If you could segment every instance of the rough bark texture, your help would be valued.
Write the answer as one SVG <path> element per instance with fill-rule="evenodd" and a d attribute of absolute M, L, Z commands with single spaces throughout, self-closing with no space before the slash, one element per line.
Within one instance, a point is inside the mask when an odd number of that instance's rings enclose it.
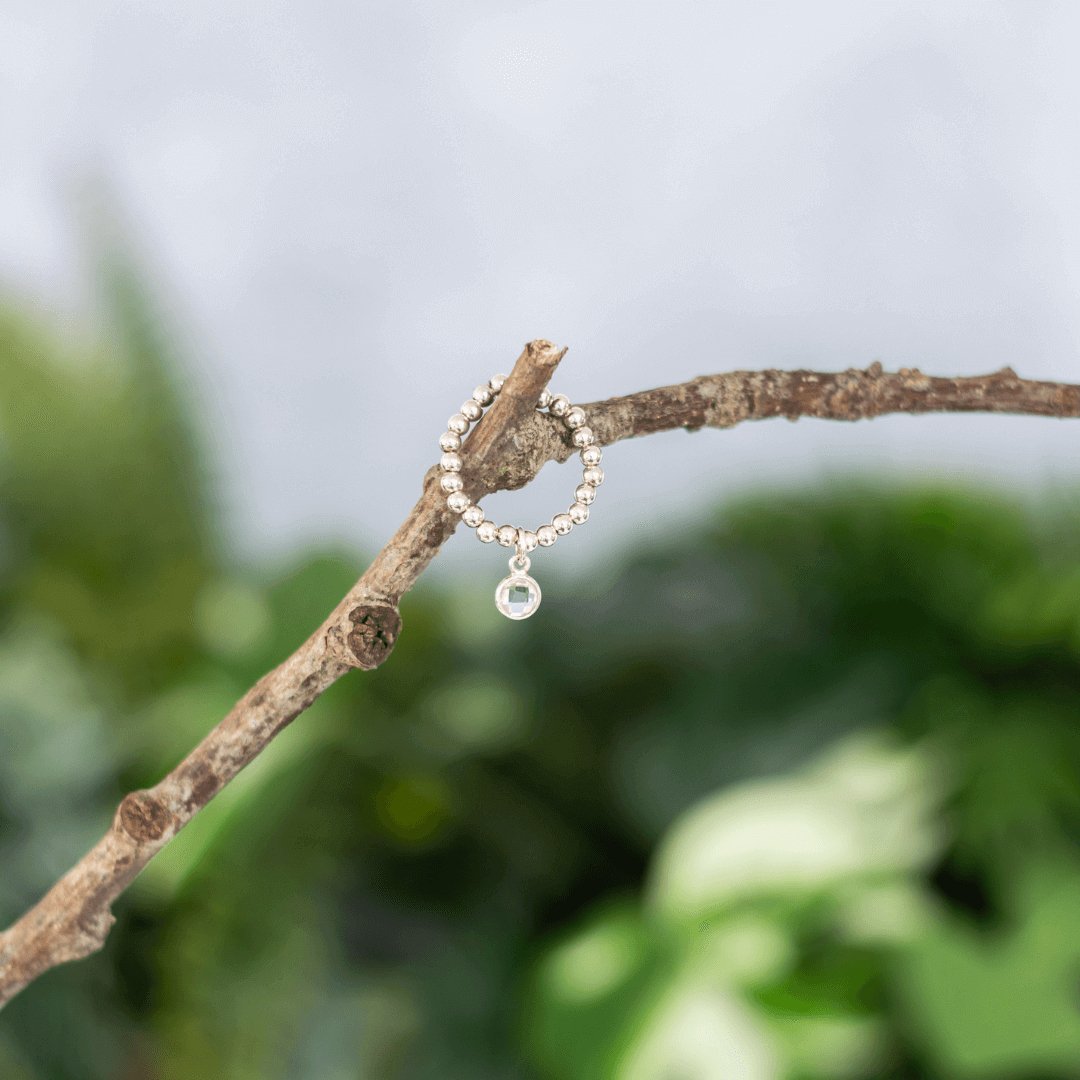
<path fill-rule="evenodd" d="M 34 906 L 0 935 L 0 1007 L 46 970 L 100 950 L 114 921 L 110 906 L 163 846 L 283 729 L 349 669 L 373 670 L 387 659 L 401 630 L 398 600 L 412 586 L 457 525 L 457 516 L 447 511 L 435 468 L 426 475 L 421 497 L 392 538 L 319 629 L 284 662 L 257 682 L 189 755 L 153 788 L 129 793 L 121 802 L 108 833 Z M 971 412 L 1021 413 L 1064 418 L 1080 416 L 1080 386 L 1022 380 L 1010 369 L 972 378 L 935 378 L 907 368 L 888 374 L 876 363 L 867 369 L 833 373 L 769 371 L 717 374 L 584 406 L 601 444 L 672 429 L 729 428 L 745 420 L 810 417 L 854 421 L 888 413 Z M 525 486 L 548 460 L 566 460 L 575 450 L 563 425 L 533 406 L 566 350 L 537 340 L 525 347 L 502 391 L 463 447 L 465 491 L 475 500 L 494 491 Z"/>

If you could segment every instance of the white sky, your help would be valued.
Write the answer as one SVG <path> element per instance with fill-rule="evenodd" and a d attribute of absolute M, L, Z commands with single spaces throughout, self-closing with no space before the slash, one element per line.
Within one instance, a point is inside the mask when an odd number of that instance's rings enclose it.
<path fill-rule="evenodd" d="M 192 357 L 193 378 L 219 460 L 232 529 L 250 551 L 279 551 L 300 540 L 382 541 L 412 502 L 446 419 L 477 382 L 510 365 L 525 340 L 542 335 L 571 346 L 555 387 L 581 401 L 733 367 L 921 366 L 934 373 L 973 373 L 1011 364 L 1023 375 L 1080 379 L 1080 63 L 1080 6 L 1067 2 L 742 3 L 634 2 L 279 3 L 205 0 L 168 4 L 7 0 L 0 12 L 0 277 L 66 311 L 84 295 L 75 190 L 91 176 L 113 191 Z M 1078 478 L 1080 426 L 1034 419 L 903 417 L 859 425 L 769 422 L 726 433 L 674 434 L 610 449 L 607 482 L 588 528 L 543 557 L 573 566 L 716 493 L 864 468 L 971 478 L 989 474 L 1026 488 Z M 493 516 L 535 524 L 568 501 L 576 478 L 562 469 L 531 490 L 488 500 Z M 463 538 L 450 545 L 450 564 L 492 567 L 496 556 Z"/>

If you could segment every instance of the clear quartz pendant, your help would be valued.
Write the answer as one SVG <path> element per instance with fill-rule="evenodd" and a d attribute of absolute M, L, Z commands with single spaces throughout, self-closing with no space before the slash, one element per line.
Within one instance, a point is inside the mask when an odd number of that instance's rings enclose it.
<path fill-rule="evenodd" d="M 509 559 L 510 574 L 499 583 L 495 591 L 496 606 L 503 615 L 512 620 L 520 620 L 530 617 L 538 609 L 541 599 L 541 591 L 539 585 L 528 573 L 531 563 L 528 557 L 516 554 Z"/>

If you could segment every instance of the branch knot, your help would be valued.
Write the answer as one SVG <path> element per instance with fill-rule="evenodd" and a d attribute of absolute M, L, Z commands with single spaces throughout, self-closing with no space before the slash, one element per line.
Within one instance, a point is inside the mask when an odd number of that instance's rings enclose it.
<path fill-rule="evenodd" d="M 140 790 L 128 794 L 121 802 L 117 817 L 124 830 L 136 843 L 155 842 L 161 840 L 174 825 L 173 816 L 166 807 L 148 791 Z"/>
<path fill-rule="evenodd" d="M 401 618 L 397 607 L 389 602 L 357 605 L 348 612 L 348 619 L 352 628 L 345 636 L 351 663 L 364 670 L 373 670 L 383 663 L 389 656 L 401 631 Z"/>

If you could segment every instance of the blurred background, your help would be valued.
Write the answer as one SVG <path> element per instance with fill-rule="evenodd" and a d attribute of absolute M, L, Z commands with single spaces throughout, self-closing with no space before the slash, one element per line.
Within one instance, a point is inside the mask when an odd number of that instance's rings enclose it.
<path fill-rule="evenodd" d="M 555 387 L 582 402 L 729 368 L 907 366 L 956 375 L 1011 365 L 1026 376 L 1078 381 L 1080 261 L 1078 9 L 1067 3 L 579 3 L 140 4 L 13 0 L 0 14 L 0 925 L 13 920 L 102 833 L 124 791 L 156 782 L 248 687 L 317 626 L 413 502 L 455 405 L 537 335 L 571 346 Z M 115 908 L 119 920 L 103 954 L 44 976 L 0 1014 L 1 1080 L 1069 1080 L 1080 1076 L 1080 427 L 1037 418 L 890 417 L 862 425 L 778 422 L 615 445 L 590 526 L 536 563 L 545 605 L 529 623 L 507 624 L 490 603 L 499 554 L 456 537 L 403 606 L 403 637 L 383 670 L 342 680 L 160 855 Z M 533 519 L 572 485 L 569 469 L 550 466 L 530 489 L 489 500 L 499 519 Z"/>

